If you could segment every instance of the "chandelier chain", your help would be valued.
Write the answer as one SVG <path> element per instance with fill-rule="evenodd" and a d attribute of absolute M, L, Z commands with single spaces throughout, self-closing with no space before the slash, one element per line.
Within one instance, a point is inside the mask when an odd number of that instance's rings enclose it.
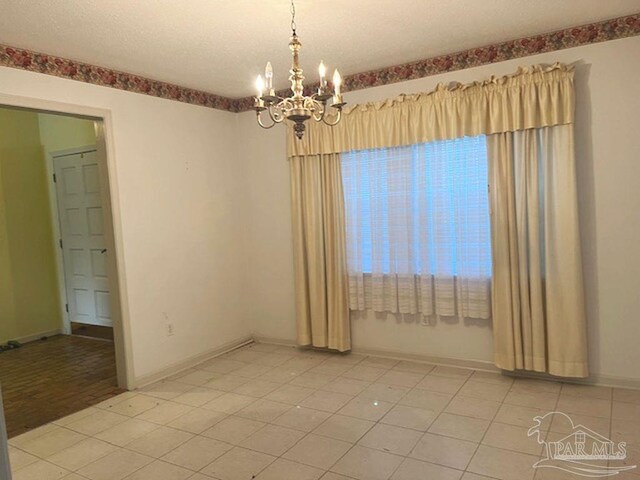
<path fill-rule="evenodd" d="M 292 16 L 291 23 L 291 28 L 294 35 L 296 34 L 296 26 L 295 19 L 296 11 L 295 7 L 294 0 L 291 0 L 291 7 L 290 11 Z"/>

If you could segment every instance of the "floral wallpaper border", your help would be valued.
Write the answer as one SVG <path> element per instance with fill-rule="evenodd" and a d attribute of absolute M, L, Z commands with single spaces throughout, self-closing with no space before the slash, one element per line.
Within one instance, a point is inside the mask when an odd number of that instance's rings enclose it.
<path fill-rule="evenodd" d="M 0 66 L 9 67 L 36 72 L 79 81 L 96 85 L 110 87 L 126 91 L 148 95 L 218 109 L 235 112 L 237 100 L 198 90 L 188 88 L 98 66 L 63 58 L 0 44 Z"/>
<path fill-rule="evenodd" d="M 347 76 L 344 80 L 343 91 L 351 91 L 405 81 L 538 54 L 595 43 L 640 35 L 640 13 L 627 16 L 509 41 L 418 61 Z M 234 112 L 249 111 L 253 104 L 253 97 L 233 99 L 210 93 L 150 79 L 144 77 L 41 53 L 0 44 L 0 66 L 16 68 L 157 97 Z M 277 92 L 282 96 L 288 96 L 291 91 L 287 89 Z M 308 88 L 311 92 L 318 86 L 309 84 Z"/>

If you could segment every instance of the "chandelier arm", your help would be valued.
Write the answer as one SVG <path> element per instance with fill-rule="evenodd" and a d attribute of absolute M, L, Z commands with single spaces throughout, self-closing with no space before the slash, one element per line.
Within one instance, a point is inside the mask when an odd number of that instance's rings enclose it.
<path fill-rule="evenodd" d="M 277 122 L 273 122 L 269 125 L 264 124 L 262 121 L 261 112 L 259 111 L 257 111 L 257 122 L 261 128 L 262 127 L 264 129 L 269 129 L 276 125 Z"/>
<path fill-rule="evenodd" d="M 342 114 L 342 108 L 338 108 L 337 111 L 337 115 L 335 121 L 331 122 L 329 121 L 325 118 L 322 119 L 323 123 L 324 123 L 329 126 L 334 126 L 340 122 Z"/>
<path fill-rule="evenodd" d="M 267 111 L 270 118 L 274 124 L 278 123 L 282 123 L 284 120 L 285 116 L 282 112 L 282 110 L 277 107 L 281 104 L 277 104 L 276 107 L 275 112 L 272 104 L 267 107 Z"/>
<path fill-rule="evenodd" d="M 315 121 L 320 122 L 324 120 L 326 112 L 326 104 L 321 103 L 314 99 L 313 101 L 314 103 L 317 107 L 313 113 L 313 117 Z M 317 115 L 316 112 L 320 112 Z"/>

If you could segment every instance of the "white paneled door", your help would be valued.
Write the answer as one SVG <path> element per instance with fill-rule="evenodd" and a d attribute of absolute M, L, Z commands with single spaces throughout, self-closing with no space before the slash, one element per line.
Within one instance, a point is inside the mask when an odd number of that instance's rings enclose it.
<path fill-rule="evenodd" d="M 97 325 L 112 326 L 107 271 L 107 250 L 104 232 L 103 210 L 100 192 L 100 181 L 96 150 L 53 157 L 60 225 L 61 241 L 64 263 L 64 272 L 69 320 L 73 322 Z"/>

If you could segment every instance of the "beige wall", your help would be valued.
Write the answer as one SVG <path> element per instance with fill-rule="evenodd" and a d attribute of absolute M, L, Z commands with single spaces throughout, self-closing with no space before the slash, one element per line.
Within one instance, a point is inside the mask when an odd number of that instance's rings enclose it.
<path fill-rule="evenodd" d="M 640 36 L 540 55 L 346 94 L 347 102 L 356 103 L 386 99 L 400 94 L 432 90 L 439 82 L 468 82 L 514 72 L 518 66 L 537 63 L 580 62 L 576 75 L 577 105 L 576 135 L 581 228 L 587 299 L 591 370 L 600 375 L 639 380 L 640 350 L 640 328 L 638 322 L 640 303 L 636 278 L 640 270 L 640 190 L 637 185 L 640 177 L 640 136 L 637 132 L 640 119 Z M 283 130 L 262 131 L 255 124 L 255 113 L 240 113 L 239 125 L 243 138 L 240 148 L 240 160 L 244 167 L 248 194 L 246 241 L 247 290 L 253 301 L 247 305 L 247 315 L 259 336 L 289 340 L 295 340 L 294 293 L 290 223 L 289 182 Z M 490 322 L 438 322 L 433 326 L 425 326 L 410 320 L 357 314 L 353 320 L 353 342 L 355 347 L 491 362 L 492 356 L 492 335 Z"/>
<path fill-rule="evenodd" d="M 104 109 L 111 112 L 113 147 L 112 166 L 110 174 L 112 200 L 120 216 L 115 228 L 119 243 L 119 267 L 126 293 L 123 303 L 125 317 L 130 322 L 131 358 L 134 377 L 141 378 L 250 335 L 252 328 L 245 322 L 243 303 L 246 299 L 243 281 L 243 220 L 239 213 L 244 191 L 237 154 L 236 114 L 0 66 L 0 94 L 33 98 Z M 174 335 L 167 336 L 166 321 L 173 323 Z"/>
<path fill-rule="evenodd" d="M 36 113 L 0 108 L 0 342 L 34 336 L 58 330 L 61 326 L 50 211 L 45 163 L 40 143 L 38 117 Z"/>

